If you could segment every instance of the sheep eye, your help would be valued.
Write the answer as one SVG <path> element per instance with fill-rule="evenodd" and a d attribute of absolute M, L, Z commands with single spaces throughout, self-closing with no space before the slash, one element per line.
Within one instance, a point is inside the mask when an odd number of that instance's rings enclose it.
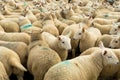
<path fill-rule="evenodd" d="M 115 43 L 118 43 L 118 41 L 115 41 Z"/>
<path fill-rule="evenodd" d="M 81 33 L 78 34 L 81 35 Z"/>
<path fill-rule="evenodd" d="M 117 29 L 114 30 L 117 31 Z"/>
<path fill-rule="evenodd" d="M 108 58 L 112 58 L 112 56 L 108 56 Z"/>
<path fill-rule="evenodd" d="M 61 42 L 64 44 L 66 42 Z"/>

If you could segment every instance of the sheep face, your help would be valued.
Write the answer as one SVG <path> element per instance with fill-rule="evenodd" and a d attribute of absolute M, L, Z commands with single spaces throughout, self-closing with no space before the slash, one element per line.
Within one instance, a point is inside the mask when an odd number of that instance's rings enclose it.
<path fill-rule="evenodd" d="M 108 50 L 104 50 L 102 53 L 103 60 L 103 64 L 104 66 L 110 64 L 118 64 L 119 62 L 119 61 L 115 54 L 109 49 Z"/>
<path fill-rule="evenodd" d="M 120 34 L 120 25 L 118 24 L 114 24 L 109 33 L 110 34 L 115 35 Z"/>
<path fill-rule="evenodd" d="M 67 50 L 71 50 L 71 39 L 69 37 L 61 35 L 62 36 L 58 36 L 58 41 L 59 39 L 58 46 L 61 48 Z"/>
<path fill-rule="evenodd" d="M 81 35 L 85 32 L 85 30 L 81 25 L 79 28 L 75 33 L 73 37 L 73 39 L 77 40 L 80 39 L 81 39 Z"/>
<path fill-rule="evenodd" d="M 116 35 L 117 36 L 114 36 L 109 45 L 109 47 L 114 49 L 119 48 L 120 48 L 120 37 Z"/>

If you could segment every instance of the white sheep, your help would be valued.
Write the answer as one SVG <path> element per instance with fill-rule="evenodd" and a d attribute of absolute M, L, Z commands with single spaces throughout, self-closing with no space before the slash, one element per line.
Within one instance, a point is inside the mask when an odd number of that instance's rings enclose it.
<path fill-rule="evenodd" d="M 111 65 L 113 64 L 109 65 L 111 64 L 104 66 L 104 67 L 99 77 L 106 80 L 107 79 L 108 80 L 109 78 L 109 80 L 114 77 L 119 78 L 120 80 L 120 65 L 119 64 L 117 65 Z M 82 53 L 81 52 L 81 56 L 88 55 L 92 54 L 94 51 L 99 50 L 101 50 L 97 47 L 93 47 L 88 49 Z M 116 55 L 118 58 L 120 62 L 120 57 L 118 56 L 120 56 L 119 52 L 120 54 L 120 49 L 111 49 Z M 108 49 L 110 49 L 109 47 Z M 111 57 L 110 56 L 110 58 L 111 58 Z M 117 78 L 117 80 L 118 80 L 118 79 Z"/>
<path fill-rule="evenodd" d="M 23 66 L 20 61 L 20 59 L 16 52 L 15 52 L 12 50 L 2 46 L 0 46 L 0 61 L 3 63 L 6 70 L 8 76 L 9 76 L 13 73 L 17 76 L 18 80 L 23 80 L 23 77 L 24 71 L 27 71 Z"/>
<path fill-rule="evenodd" d="M 43 23 L 42 21 L 43 26 L 42 29 L 46 32 L 48 32 L 54 35 L 54 36 L 58 36 L 59 34 L 59 32 L 57 28 L 54 23 L 53 19 L 50 13 L 49 14 L 45 14 L 44 18 L 45 16 Z"/>
<path fill-rule="evenodd" d="M 115 49 L 120 48 L 120 36 L 116 36 L 118 35 L 114 36 L 110 42 L 109 47 Z"/>
<path fill-rule="evenodd" d="M 12 42 L 16 41 L 19 42 L 23 42 L 27 44 L 28 45 L 31 41 L 31 37 L 26 33 L 18 33 L 16 32 L 12 33 L 0 32 L 0 40 L 7 41 L 11 41 Z"/>
<path fill-rule="evenodd" d="M 0 46 L 3 46 L 8 48 L 14 51 L 19 55 L 21 62 L 24 66 L 26 66 L 28 53 L 28 46 L 23 42 L 14 42 L 4 41 L 0 41 Z"/>
<path fill-rule="evenodd" d="M 115 19 L 109 19 L 99 18 L 95 18 L 94 17 L 93 22 L 98 23 L 102 25 L 108 25 L 114 23 L 112 22 L 117 22 L 117 20 Z"/>
<path fill-rule="evenodd" d="M 113 23 L 114 26 L 110 29 L 109 34 L 114 35 L 119 35 L 120 33 L 120 23 L 118 21 L 117 23 Z"/>
<path fill-rule="evenodd" d="M 77 33 L 75 33 L 73 38 L 75 39 L 79 39 L 78 40 L 80 39 L 79 47 L 80 48 L 80 52 L 82 52 L 91 47 L 94 47 L 96 42 L 99 36 L 100 38 L 101 34 L 101 33 L 99 29 L 92 27 L 88 28 L 87 30 L 81 27 L 82 28 L 77 29 L 79 30 L 75 32 Z"/>
<path fill-rule="evenodd" d="M 15 22 L 10 20 L 2 19 L 4 20 L 0 20 L 0 24 L 5 31 L 8 32 L 19 32 L 20 30 L 19 25 Z"/>
<path fill-rule="evenodd" d="M 47 42 L 50 47 L 51 48 L 56 51 L 59 55 L 61 59 L 62 60 L 66 60 L 66 59 L 68 55 L 68 50 L 71 50 L 71 40 L 68 36 L 67 38 L 67 34 L 66 36 L 62 35 L 56 37 L 53 35 L 47 32 L 43 32 L 41 35 L 41 39 L 46 42 Z"/>
<path fill-rule="evenodd" d="M 115 35 L 103 34 L 102 36 L 98 37 L 97 41 L 96 42 L 95 46 L 98 46 L 100 41 L 102 41 L 105 47 L 111 47 L 109 46 L 112 39 L 115 39 L 113 38 L 119 35 Z"/>
<path fill-rule="evenodd" d="M 102 34 L 109 34 L 109 33 L 111 29 L 114 25 L 108 24 L 110 25 L 102 25 L 98 23 L 94 22 L 93 25 L 93 27 L 98 28 Z"/>
<path fill-rule="evenodd" d="M 103 47 L 105 46 L 100 45 L 101 48 L 98 48 L 101 50 L 94 51 L 91 55 L 79 56 L 70 60 L 67 60 L 59 63 L 50 68 L 46 74 L 45 75 L 44 80 L 97 80 L 98 77 L 104 66 L 109 65 L 107 64 L 112 64 L 117 65 L 119 62 L 118 58 L 116 56 L 112 51 L 112 50 L 105 48 Z M 110 55 L 113 58 L 109 58 Z"/>
<path fill-rule="evenodd" d="M 29 46 L 30 49 L 29 50 L 28 60 L 27 65 L 28 69 L 31 73 L 32 75 L 33 73 L 34 79 L 35 80 L 43 80 L 44 79 L 44 75 L 48 70 L 49 68 L 58 63 L 62 61 L 61 60 L 58 54 L 56 53 L 58 52 L 56 52 L 50 48 L 49 47 L 48 45 L 47 47 L 44 41 L 35 41 L 37 42 L 32 42 Z"/>
<path fill-rule="evenodd" d="M 0 24 L 0 31 L 4 31 L 3 32 L 5 31 Z"/>
<path fill-rule="evenodd" d="M 9 78 L 6 71 L 4 66 L 2 62 L 0 62 L 0 80 L 9 80 Z"/>
<path fill-rule="evenodd" d="M 88 27 L 87 26 L 86 24 L 81 22 L 82 23 L 77 24 L 73 24 L 67 27 L 63 30 L 62 35 L 68 35 L 69 33 L 69 36 L 71 39 L 72 53 L 72 57 L 75 57 L 75 52 L 77 51 L 75 51 L 78 46 L 79 42 L 79 40 L 80 39 L 76 40 L 73 38 L 75 33 L 80 29 L 84 27 Z M 70 33 L 71 31 L 71 35 Z"/>
<path fill-rule="evenodd" d="M 63 31 L 67 26 L 68 28 L 68 25 L 57 19 L 56 15 L 54 14 L 56 13 L 52 13 L 53 20 L 55 25 L 57 28 L 59 32 L 59 35 L 61 35 Z"/>

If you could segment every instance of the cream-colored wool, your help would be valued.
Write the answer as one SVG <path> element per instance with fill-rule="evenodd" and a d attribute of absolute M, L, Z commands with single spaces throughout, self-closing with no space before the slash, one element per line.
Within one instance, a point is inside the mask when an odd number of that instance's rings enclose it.
<path fill-rule="evenodd" d="M 4 66 L 2 62 L 0 62 L 0 80 L 9 80 L 9 78 L 6 71 Z"/>
<path fill-rule="evenodd" d="M 84 27 L 82 28 L 81 26 L 80 30 L 79 28 L 77 32 L 76 30 L 76 33 L 74 35 L 74 39 L 80 40 L 79 46 L 80 52 L 82 52 L 91 47 L 95 46 L 95 44 L 99 36 L 100 38 L 101 34 L 101 31 L 100 33 L 99 29 L 93 27 L 87 28 L 89 29 L 84 29 Z"/>
<path fill-rule="evenodd" d="M 72 8 L 70 6 L 70 9 L 65 9 L 63 12 L 63 13 L 65 17 L 65 19 L 72 20 L 76 22 L 77 23 L 81 22 L 83 20 L 83 16 L 79 14 L 74 12 Z"/>
<path fill-rule="evenodd" d="M 105 34 L 99 37 L 98 38 L 96 42 L 95 46 L 98 46 L 100 41 L 102 41 L 105 47 L 111 47 L 109 46 L 112 39 L 113 39 L 114 35 Z M 117 35 L 116 34 L 116 36 L 117 36 Z"/>
<path fill-rule="evenodd" d="M 0 40 L 7 41 L 15 42 L 13 41 L 19 42 L 23 42 L 27 44 L 28 45 L 31 41 L 31 37 L 26 33 L 19 33 L 15 32 L 17 33 L 12 33 L 0 32 Z"/>
<path fill-rule="evenodd" d="M 35 43 L 34 42 L 29 45 L 33 48 L 31 48 L 29 51 L 28 60 L 27 67 L 28 65 L 28 70 L 33 74 L 34 78 L 34 80 L 43 80 L 44 76 L 44 75 L 48 70 L 49 68 L 58 63 L 62 61 L 61 60 L 59 56 L 55 51 L 51 49 L 43 43 L 45 42 L 43 41 L 38 41 L 38 44 L 36 44 L 32 47 L 31 44 Z"/>
<path fill-rule="evenodd" d="M 39 21 L 35 21 L 32 25 L 37 27 L 42 28 L 42 21 L 38 20 Z"/>
<path fill-rule="evenodd" d="M 0 24 L 0 31 L 4 31 L 3 32 L 5 31 Z"/>
<path fill-rule="evenodd" d="M 23 42 L 14 42 L 4 41 L 0 41 L 0 46 L 3 46 L 8 48 L 14 51 L 19 55 L 21 62 L 24 66 L 26 66 L 28 53 L 28 46 Z"/>
<path fill-rule="evenodd" d="M 109 34 L 114 35 L 119 35 L 120 33 L 120 22 L 116 22 L 118 23 L 113 23 L 113 27 L 110 29 Z"/>
<path fill-rule="evenodd" d="M 38 40 L 39 38 L 40 33 L 43 31 L 41 28 L 34 26 L 32 25 L 34 24 L 30 24 L 32 23 L 28 20 L 29 19 L 25 17 L 21 17 L 19 21 L 19 25 L 20 25 L 21 32 L 24 32 L 30 35 L 31 37 L 31 41 Z"/>
<path fill-rule="evenodd" d="M 37 19 L 30 9 L 28 9 L 26 8 L 23 13 L 24 13 L 25 17 L 27 17 L 31 22 L 32 23 L 36 21 L 37 21 Z"/>
<path fill-rule="evenodd" d="M 109 33 L 111 29 L 114 25 L 102 25 L 98 23 L 94 22 L 93 24 L 94 26 L 92 27 L 98 28 L 102 34 L 109 34 Z"/>
<path fill-rule="evenodd" d="M 119 15 L 115 15 L 104 13 L 102 14 L 100 14 L 96 16 L 96 18 L 100 18 L 111 19 L 119 19 Z"/>
<path fill-rule="evenodd" d="M 47 43 L 50 47 L 51 49 L 55 50 L 58 54 L 60 56 L 61 60 L 66 60 L 68 55 L 68 50 L 71 50 L 71 39 L 66 35 L 67 36 L 61 35 L 56 37 L 53 35 L 47 32 L 43 32 L 41 35 L 41 39 Z"/>
<path fill-rule="evenodd" d="M 62 35 L 69 35 L 67 34 L 71 33 L 69 36 L 71 39 L 72 53 L 72 57 L 75 57 L 75 51 L 78 46 L 79 42 L 79 40 L 76 40 L 73 38 L 75 33 L 76 33 L 78 29 L 82 27 L 86 27 L 87 26 L 82 23 L 78 23 L 80 24 L 74 24 L 67 27 L 63 30 Z"/>
<path fill-rule="evenodd" d="M 54 35 L 54 36 L 58 36 L 59 34 L 59 32 L 54 23 L 52 19 L 52 16 L 49 14 L 48 13 L 45 17 L 45 19 L 42 24 L 43 24 L 43 29 L 42 27 L 43 31 L 48 32 Z"/>
<path fill-rule="evenodd" d="M 120 36 L 119 35 L 115 35 L 117 36 L 114 36 L 110 42 L 109 47 L 115 49 L 116 49 L 120 48 Z"/>
<path fill-rule="evenodd" d="M 115 23 L 113 22 L 117 22 L 117 20 L 115 19 L 109 19 L 99 18 L 95 18 L 93 21 L 93 23 L 97 23 L 103 25 L 109 25 Z"/>
<path fill-rule="evenodd" d="M 24 71 L 27 71 L 23 66 L 20 61 L 20 59 L 18 55 L 16 54 L 18 53 L 16 53 L 12 50 L 2 46 L 0 46 L 0 60 L 3 64 L 6 70 L 8 76 L 9 76 L 13 73 L 17 76 L 18 80 L 23 80 L 23 77 Z"/>
<path fill-rule="evenodd" d="M 117 80 L 120 79 L 120 70 L 118 69 L 120 69 L 119 65 L 120 67 L 120 63 L 117 65 L 108 65 L 104 67 L 100 75 L 101 78 L 107 80 L 105 79 L 109 80 L 108 79 L 110 80 L 112 78 L 110 77 L 114 77 L 113 76 L 117 78 Z M 91 48 L 90 48 L 82 53 L 81 52 L 81 56 L 85 55 L 89 55 L 93 53 L 95 51 L 100 49 L 97 47 L 93 47 Z M 120 49 L 111 49 L 116 55 L 118 58 L 120 62 L 120 58 L 119 55 L 120 57 L 119 51 L 120 53 Z"/>
<path fill-rule="evenodd" d="M 19 26 L 16 22 L 9 20 L 3 19 L 5 20 L 2 20 L 1 19 L 0 24 L 5 31 L 6 32 L 19 32 L 20 31 Z"/>
<path fill-rule="evenodd" d="M 52 15 L 54 23 L 57 28 L 59 32 L 59 35 L 61 35 L 63 31 L 68 25 L 57 19 L 56 15 L 53 13 Z"/>
<path fill-rule="evenodd" d="M 57 11 L 56 13 L 57 19 L 63 22 L 64 23 L 69 25 L 77 23 L 75 21 L 67 19 L 64 19 L 61 14 L 61 12 Z"/>
<path fill-rule="evenodd" d="M 104 66 L 109 65 L 107 64 L 112 64 L 117 65 L 117 64 L 119 61 L 115 54 L 109 49 L 107 49 L 102 46 L 103 47 L 99 50 L 92 52 L 92 54 L 91 55 L 79 56 L 70 60 L 67 60 L 59 63 L 50 68 L 46 74 L 45 75 L 44 80 L 97 80 L 98 77 Z M 108 58 L 110 56 L 113 58 Z"/>

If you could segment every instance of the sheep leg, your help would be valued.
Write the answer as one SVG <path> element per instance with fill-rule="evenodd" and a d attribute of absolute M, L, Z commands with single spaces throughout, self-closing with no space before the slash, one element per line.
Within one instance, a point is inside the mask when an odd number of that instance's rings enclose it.
<path fill-rule="evenodd" d="M 14 67 L 13 72 L 17 77 L 17 80 L 23 80 L 24 72 L 24 71 L 19 70 L 15 68 Z"/>
<path fill-rule="evenodd" d="M 76 57 L 75 56 L 75 49 L 72 49 L 72 58 Z"/>
<path fill-rule="evenodd" d="M 19 80 L 23 80 L 23 77 L 24 73 L 20 73 L 22 74 L 17 75 L 17 79 Z"/>

